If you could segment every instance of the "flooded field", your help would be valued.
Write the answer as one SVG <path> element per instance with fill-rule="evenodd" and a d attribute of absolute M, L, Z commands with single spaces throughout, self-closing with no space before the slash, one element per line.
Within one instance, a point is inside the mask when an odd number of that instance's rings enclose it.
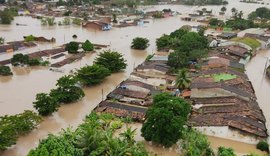
<path fill-rule="evenodd" d="M 86 29 L 75 26 L 64 26 L 42 27 L 39 20 L 28 17 L 16 17 L 12 25 L 6 26 L 0 25 L 0 36 L 5 38 L 6 41 L 22 40 L 25 35 L 43 36 L 47 38 L 56 38 L 56 43 L 52 44 L 43 44 L 33 48 L 15 52 L 16 53 L 27 53 L 50 48 L 60 45 L 73 40 L 71 36 L 75 34 L 79 37 L 75 41 L 84 41 L 87 39 L 94 43 L 111 45 L 107 48 L 121 52 L 128 63 L 128 67 L 124 72 L 112 75 L 107 78 L 103 84 L 92 87 L 84 88 L 86 96 L 80 101 L 72 104 L 62 105 L 58 112 L 49 117 L 45 118 L 39 127 L 28 135 L 19 138 L 16 146 L 0 154 L 4 156 L 25 156 L 31 148 L 37 146 L 39 139 L 46 137 L 48 133 L 57 133 L 62 129 L 70 126 L 75 127 L 82 122 L 83 119 L 102 99 L 101 91 L 104 90 L 104 97 L 118 85 L 122 81 L 126 79 L 132 71 L 134 67 L 143 62 L 147 55 L 156 52 L 155 40 L 163 34 L 171 32 L 186 24 L 195 25 L 199 23 L 185 22 L 181 21 L 179 17 L 173 17 L 164 19 L 150 20 L 150 23 L 140 27 L 115 28 L 110 31 L 97 31 L 90 29 Z M 42 92 L 46 92 L 55 87 L 56 80 L 70 71 L 88 64 L 92 64 L 97 53 L 89 54 L 80 61 L 75 62 L 62 68 L 66 73 L 61 73 L 49 71 L 47 67 L 31 68 L 27 68 L 11 67 L 15 74 L 11 77 L 0 77 L 0 115 L 10 114 L 9 115 L 20 113 L 27 109 L 33 110 L 32 102 L 35 100 L 35 94 Z M 267 94 L 270 88 L 270 84 L 262 75 L 265 62 L 265 57 L 270 56 L 270 51 L 257 55 L 247 66 L 247 73 L 254 86 L 258 98 L 258 102 L 263 110 L 268 122 L 270 121 L 270 114 L 267 109 L 269 98 Z M 138 36 L 150 39 L 150 47 L 144 51 L 131 50 L 130 45 L 133 38 Z M 248 8 L 249 4 L 236 2 L 233 0 L 229 0 L 229 4 L 227 14 L 230 15 L 230 8 L 235 7 L 240 10 L 241 7 L 246 14 L 256 8 L 262 6 L 255 4 Z M 190 13 L 190 11 L 198 9 L 197 7 L 187 6 L 155 6 L 160 10 L 164 8 L 170 8 L 181 13 Z M 165 151 L 161 148 L 157 148 L 147 145 L 147 148 L 157 151 L 163 155 L 175 155 L 169 151 Z M 0 55 L 0 61 L 12 57 L 12 53 Z M 209 6 L 208 8 L 218 12 L 222 6 Z M 27 24 L 27 26 L 16 26 L 16 23 Z M 153 9 L 152 7 L 147 9 Z"/>

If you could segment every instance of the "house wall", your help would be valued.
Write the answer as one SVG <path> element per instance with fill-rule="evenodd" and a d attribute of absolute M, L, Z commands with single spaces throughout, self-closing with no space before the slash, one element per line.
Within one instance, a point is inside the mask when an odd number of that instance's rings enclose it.
<path fill-rule="evenodd" d="M 204 126 L 200 127 L 192 127 L 203 133 L 210 136 L 213 136 L 221 138 L 233 140 L 245 143 L 252 144 L 257 144 L 259 141 L 256 137 L 244 135 L 240 133 L 238 132 L 240 131 L 230 129 L 228 126 Z"/>
<path fill-rule="evenodd" d="M 158 71 L 160 70 L 150 69 L 137 69 L 138 72 L 143 72 L 151 75 L 160 74 L 165 75 L 166 73 L 167 72 Z"/>
<path fill-rule="evenodd" d="M 162 83 L 163 85 L 166 84 L 166 80 L 164 79 L 152 78 L 144 79 L 140 77 L 134 76 L 136 75 L 131 75 L 130 78 L 132 80 L 142 81 L 143 82 L 150 85 L 156 86 L 160 86 Z"/>
<path fill-rule="evenodd" d="M 126 85 L 129 90 L 142 92 L 147 93 L 149 93 L 151 91 L 149 90 L 138 86 L 132 85 Z"/>
<path fill-rule="evenodd" d="M 84 26 L 84 27 L 89 28 L 95 29 L 102 30 L 102 26 L 99 25 L 92 22 L 90 22 L 85 25 Z"/>

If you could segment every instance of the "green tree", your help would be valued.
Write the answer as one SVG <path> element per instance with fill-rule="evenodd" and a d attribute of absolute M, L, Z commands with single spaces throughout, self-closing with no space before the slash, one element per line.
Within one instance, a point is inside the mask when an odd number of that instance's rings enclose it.
<path fill-rule="evenodd" d="M 149 40 L 147 38 L 137 37 L 133 39 L 131 46 L 132 49 L 144 50 L 145 49 L 149 46 Z"/>
<path fill-rule="evenodd" d="M 121 70 L 125 69 L 127 65 L 126 62 L 126 61 L 123 57 L 123 55 L 116 51 L 112 51 L 109 50 L 105 51 L 104 51 L 98 55 L 98 56 L 95 60 L 95 64 L 102 66 L 103 66 L 108 69 L 113 73 L 118 72 Z"/>
<path fill-rule="evenodd" d="M 189 32 L 187 29 L 181 28 L 174 31 L 175 32 L 170 33 L 170 37 L 180 39 L 181 37 Z"/>
<path fill-rule="evenodd" d="M 55 98 L 59 103 L 70 103 L 80 99 L 85 96 L 85 95 L 82 89 L 81 88 L 76 86 L 77 80 L 71 75 L 67 75 L 69 76 L 64 76 L 57 80 L 57 84 L 55 84 L 59 87 L 56 89 L 52 89 L 50 93 L 50 96 Z"/>
<path fill-rule="evenodd" d="M 117 23 L 117 19 L 116 14 L 113 14 L 113 21 L 111 22 L 116 23 Z"/>
<path fill-rule="evenodd" d="M 187 69 L 181 69 L 180 71 L 179 69 L 176 79 L 176 83 L 175 83 L 177 87 L 181 89 L 185 89 L 189 88 L 191 81 L 191 77 L 190 77 L 188 72 Z"/>
<path fill-rule="evenodd" d="M 60 106 L 56 99 L 55 98 L 50 96 L 50 95 L 44 93 L 40 93 L 36 95 L 36 100 L 34 103 L 33 101 L 34 107 L 38 112 L 41 115 L 45 116 L 49 115 L 58 110 L 59 106 Z"/>
<path fill-rule="evenodd" d="M 83 50 L 86 51 L 93 51 L 94 49 L 94 45 L 88 40 L 86 40 L 82 45 Z"/>
<path fill-rule="evenodd" d="M 8 76 L 13 74 L 11 71 L 11 70 L 9 66 L 1 66 L 0 64 L 0 75 L 4 76 Z"/>
<path fill-rule="evenodd" d="M 242 19 L 243 15 L 243 11 L 240 11 L 238 14 L 238 18 L 241 19 Z"/>
<path fill-rule="evenodd" d="M 233 150 L 232 148 L 219 147 L 218 150 L 218 156 L 236 156 L 236 155 Z"/>
<path fill-rule="evenodd" d="M 186 123 L 189 114 L 191 110 L 191 107 L 189 103 L 188 103 L 183 99 L 181 99 L 165 93 L 160 93 L 162 94 L 157 94 L 154 98 L 153 105 L 147 110 L 146 115 L 146 120 L 141 130 L 142 134 L 146 141 L 152 141 L 152 142 L 164 145 L 165 147 L 169 147 L 176 143 L 181 136 L 181 132 L 184 130 L 184 126 Z"/>
<path fill-rule="evenodd" d="M 67 51 L 69 52 L 67 53 L 78 53 L 79 45 L 77 42 L 72 42 L 74 41 L 71 42 L 66 44 L 65 49 Z"/>
<path fill-rule="evenodd" d="M 78 80 L 81 84 L 89 86 L 98 84 L 102 82 L 105 78 L 106 77 L 110 75 L 110 70 L 104 67 L 99 65 L 95 64 L 91 66 L 87 66 L 83 67 L 77 71 L 76 76 Z"/>
<path fill-rule="evenodd" d="M 178 69 L 176 68 L 179 68 L 186 67 L 188 64 L 188 59 L 187 55 L 183 52 L 177 51 L 170 53 L 168 57 L 168 64 L 170 67 Z"/>
<path fill-rule="evenodd" d="M 190 32 L 182 36 L 180 40 L 181 44 L 180 48 L 179 46 L 180 51 L 187 52 L 189 52 L 195 49 L 204 49 L 208 48 L 208 42 L 206 38 L 207 37 L 201 36 L 197 33 L 195 32 Z"/>

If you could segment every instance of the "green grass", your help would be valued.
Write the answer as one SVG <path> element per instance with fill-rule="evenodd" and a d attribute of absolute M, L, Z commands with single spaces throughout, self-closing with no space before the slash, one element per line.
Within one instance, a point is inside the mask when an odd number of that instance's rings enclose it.
<path fill-rule="evenodd" d="M 224 81 L 234 79 L 238 77 L 236 75 L 228 74 L 213 74 L 212 76 L 215 82 L 220 82 L 222 79 Z"/>
<path fill-rule="evenodd" d="M 240 42 L 245 44 L 251 47 L 253 50 L 261 46 L 261 43 L 255 39 L 247 37 L 243 38 L 236 37 L 238 38 L 233 38 L 232 41 Z"/>

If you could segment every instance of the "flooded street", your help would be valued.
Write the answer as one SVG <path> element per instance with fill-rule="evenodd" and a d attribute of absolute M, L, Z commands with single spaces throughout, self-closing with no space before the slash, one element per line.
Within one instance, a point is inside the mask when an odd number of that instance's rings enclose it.
<path fill-rule="evenodd" d="M 87 29 L 76 26 L 62 26 L 42 27 L 39 20 L 28 17 L 16 17 L 12 25 L 6 26 L 0 25 L 0 36 L 5 38 L 6 41 L 13 41 L 22 40 L 25 35 L 43 36 L 47 38 L 56 38 L 56 43 L 52 44 L 40 44 L 36 47 L 14 52 L 6 54 L 0 54 L 0 61 L 11 57 L 14 53 L 27 53 L 50 48 L 61 45 L 73 40 L 71 36 L 75 34 L 79 37 L 74 41 L 84 41 L 87 39 L 94 43 L 110 45 L 109 49 L 116 50 L 123 54 L 128 64 L 127 68 L 124 72 L 110 75 L 102 84 L 92 87 L 84 88 L 85 96 L 81 101 L 74 103 L 65 105 L 61 105 L 60 110 L 51 116 L 45 118 L 38 128 L 27 135 L 19 138 L 15 146 L 0 154 L 2 156 L 25 156 L 31 148 L 37 146 L 39 140 L 47 136 L 48 133 L 55 133 L 70 126 L 75 127 L 82 122 L 85 116 L 90 113 L 93 109 L 102 99 L 102 88 L 104 91 L 104 97 L 118 85 L 122 81 L 126 79 L 133 70 L 134 67 L 143 62 L 147 55 L 156 52 L 155 40 L 163 34 L 169 33 L 179 28 L 184 25 L 198 25 L 198 23 L 186 22 L 180 20 L 179 16 L 169 18 L 153 20 L 141 27 L 114 28 L 110 31 L 96 31 L 91 29 Z M 0 77 L 0 115 L 10 115 L 20 113 L 26 110 L 34 110 L 32 102 L 35 101 L 35 94 L 42 92 L 48 92 L 55 87 L 56 80 L 65 74 L 69 74 L 69 70 L 77 69 L 87 64 L 91 65 L 97 53 L 92 54 L 88 54 L 81 60 L 62 67 L 65 73 L 61 73 L 49 71 L 47 67 L 24 68 L 12 67 L 14 74 L 12 77 Z M 264 57 L 270 57 L 270 51 L 256 55 L 247 66 L 247 73 L 255 88 L 259 103 L 269 123 L 270 119 L 270 113 L 267 108 L 270 97 L 266 95 L 270 89 L 270 83 L 262 76 L 266 58 Z M 139 36 L 148 38 L 150 41 L 150 46 L 144 51 L 131 50 L 130 47 L 132 39 Z M 250 13 L 254 9 L 261 6 L 256 4 L 246 7 L 250 4 L 236 2 L 233 0 L 229 0 L 229 5 L 227 8 L 227 14 L 231 15 L 230 8 L 235 7 L 238 9 L 237 5 L 246 13 Z M 198 7 L 188 6 L 170 6 L 166 5 L 154 7 L 161 10 L 164 8 L 170 8 L 181 13 L 190 13 L 190 11 L 198 9 Z M 221 7 L 209 6 L 208 8 L 218 13 Z M 153 152 L 161 149 L 150 146 L 146 148 L 152 148 Z M 165 154 L 161 151 L 162 155 L 175 155 L 169 151 Z M 27 24 L 27 26 L 16 26 L 16 23 Z M 154 9 L 149 6 L 149 10 Z"/>

